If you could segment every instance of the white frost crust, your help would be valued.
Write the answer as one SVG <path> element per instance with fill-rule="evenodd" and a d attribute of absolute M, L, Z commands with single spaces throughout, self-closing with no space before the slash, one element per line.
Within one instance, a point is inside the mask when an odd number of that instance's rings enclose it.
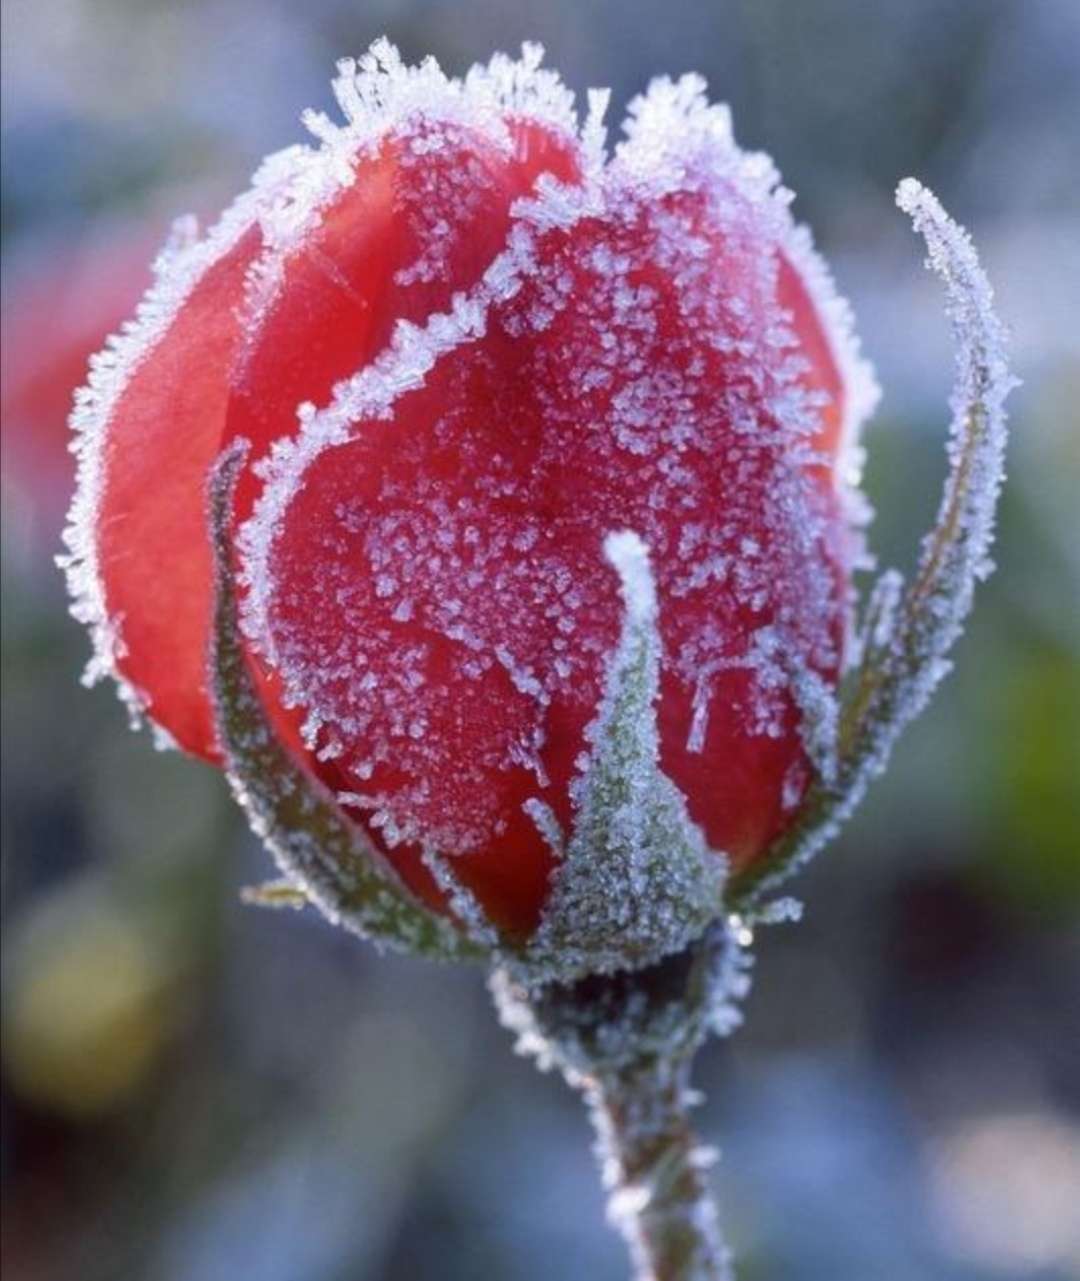
<path fill-rule="evenodd" d="M 711 169 L 733 182 L 740 194 L 758 207 L 772 228 L 773 238 L 801 279 L 815 307 L 841 378 L 844 400 L 840 445 L 834 481 L 853 531 L 869 523 L 873 513 L 860 489 L 864 457 L 860 439 L 861 429 L 877 407 L 881 393 L 872 364 L 861 354 L 851 307 L 838 290 L 828 265 L 816 250 L 810 229 L 794 221 L 790 209 L 794 194 L 782 185 L 778 170 L 766 152 L 743 152 L 734 139 L 730 110 L 726 104 L 709 104 L 704 78 L 692 73 L 675 81 L 659 77 L 629 107 L 625 141 L 617 148 L 615 162 L 638 182 L 658 191 L 675 190 L 685 181 L 688 166 L 707 158 Z M 854 539 L 855 560 L 862 554 L 862 539 Z"/>
<path fill-rule="evenodd" d="M 861 488 L 865 451 L 861 443 L 861 432 L 881 401 L 881 391 L 873 365 L 862 353 L 850 303 L 839 292 L 830 268 L 816 249 L 810 228 L 793 222 L 783 247 L 814 303 L 842 381 L 844 401 L 838 458 L 834 473 L 835 482 L 851 522 L 856 527 L 866 525 L 872 518 L 872 511 Z"/>
<path fill-rule="evenodd" d="M 243 612 L 244 631 L 270 662 L 279 665 L 270 617 L 274 589 L 271 565 L 275 543 L 290 503 L 303 484 L 306 471 L 325 450 L 349 441 L 360 418 L 392 419 L 400 396 L 421 386 L 440 358 L 485 335 L 490 309 L 514 298 L 534 267 L 534 238 L 553 227 L 568 228 L 585 216 L 617 216 L 628 198 L 657 197 L 702 186 L 722 192 L 725 183 L 755 210 L 766 238 L 789 254 L 817 302 L 847 382 L 845 431 L 851 436 L 877 396 L 871 373 L 857 355 L 846 305 L 838 298 L 824 267 L 812 252 L 807 235 L 794 226 L 788 207 L 791 199 L 768 156 L 740 151 L 733 138 L 728 108 L 706 102 L 703 79 L 689 75 L 676 82 L 657 80 L 630 107 L 625 138 L 606 165 L 603 120 L 608 94 L 592 90 L 587 121 L 578 132 L 568 100 L 553 94 L 549 122 L 578 134 L 584 156 L 583 183 L 565 187 L 547 176 L 540 178 L 535 196 L 515 201 L 507 247 L 494 259 L 477 288 L 455 296 L 450 311 L 430 317 L 423 328 L 400 322 L 388 347 L 374 361 L 337 386 L 328 406 L 299 405 L 300 432 L 278 441 L 257 468 L 266 486 L 239 540 L 246 593 Z M 463 87 L 445 79 L 431 63 L 408 73 L 385 47 L 369 56 L 366 80 L 374 105 L 363 110 L 353 98 L 348 74 L 336 89 L 350 123 L 344 131 L 317 126 L 330 149 L 356 145 L 356 131 L 373 111 L 381 119 L 401 120 L 428 97 L 448 113 L 480 85 L 487 96 L 471 124 L 490 119 L 492 97 L 505 110 L 505 85 L 514 81 L 508 64 L 497 59 L 488 70 L 471 72 Z M 816 422 L 813 402 L 793 384 L 801 367 L 797 359 L 773 357 L 779 371 L 772 406 L 793 437 L 813 434 Z M 780 636 L 775 660 L 761 668 L 761 681 L 783 684 L 786 643 Z M 778 313 L 769 339 L 778 354 L 796 342 L 783 313 Z M 287 700 L 305 707 L 305 689 L 283 669 Z M 703 686 L 697 728 L 701 738 L 707 722 L 709 689 Z M 866 518 L 853 501 L 846 506 L 853 526 Z M 762 715 L 761 732 L 774 733 L 775 715 Z M 321 725 L 317 711 L 309 719 L 307 729 L 313 740 Z M 825 707 L 814 720 L 835 720 L 835 707 Z M 805 446 L 793 439 L 789 451 L 794 463 Z M 516 75 L 527 78 L 528 57 L 537 53 L 529 50 Z M 392 87 L 379 87 L 384 67 Z"/>
<path fill-rule="evenodd" d="M 423 847 L 422 860 L 438 886 L 445 894 L 459 926 L 470 941 L 485 950 L 492 961 L 498 959 L 503 951 L 499 935 L 476 898 L 460 879 L 453 865 L 452 859 L 429 847 Z"/>
<path fill-rule="evenodd" d="M 308 402 L 298 407 L 299 429 L 297 436 L 276 441 L 267 457 L 255 467 L 265 485 L 250 519 L 242 526 L 238 536 L 243 581 L 247 589 L 242 616 L 243 630 L 272 663 L 276 656 L 269 616 L 274 587 L 270 565 L 274 544 L 289 505 L 303 484 L 306 471 L 323 452 L 348 440 L 353 423 L 362 418 L 392 419 L 395 402 L 405 393 L 422 387 L 427 375 L 442 356 L 485 334 L 488 311 L 494 301 L 512 297 L 521 286 L 522 258 L 528 254 L 529 237 L 510 230 L 511 247 L 496 258 L 472 293 L 455 293 L 450 311 L 433 315 L 422 328 L 400 320 L 388 348 L 355 375 L 339 384 L 329 405 L 321 411 Z M 300 702 L 302 690 L 287 691 Z"/>
<path fill-rule="evenodd" d="M 439 359 L 484 335 L 491 309 L 515 297 L 534 268 L 533 246 L 546 229 L 570 227 L 582 217 L 614 215 L 634 200 L 701 187 L 720 192 L 726 183 L 758 213 L 763 236 L 781 248 L 800 239 L 788 212 L 789 198 L 767 156 L 742 152 L 733 140 L 727 107 L 708 105 L 700 78 L 656 82 L 631 107 L 626 139 L 607 163 L 603 119 L 608 95 L 592 91 L 586 123 L 578 129 L 570 96 L 552 73 L 539 70 L 540 49 L 528 45 L 519 64 L 500 56 L 460 81 L 447 79 L 432 61 L 406 69 L 391 46 L 379 41 L 359 65 L 344 61 L 334 88 L 347 122 L 341 127 L 316 114 L 305 119 L 322 144 L 320 149 L 294 148 L 284 153 L 273 183 L 264 182 L 233 208 L 245 211 L 246 222 L 232 212 L 232 240 L 215 232 L 185 289 L 171 297 L 169 316 L 139 343 L 144 351 L 156 340 L 199 275 L 257 217 L 267 246 L 249 280 L 247 320 L 252 333 L 272 298 L 286 258 L 317 223 L 325 206 L 350 178 L 356 158 L 390 132 L 415 119 L 457 121 L 479 129 L 497 145 L 510 146 L 506 114 L 530 116 L 577 138 L 585 167 L 582 185 L 564 187 L 549 177 L 540 179 L 535 196 L 515 202 L 507 242 L 471 293 L 456 295 L 448 312 L 431 316 L 422 327 L 400 322 L 388 347 L 371 363 L 338 385 L 326 406 L 298 405 L 298 436 L 279 440 L 258 467 L 265 484 L 253 515 L 239 535 L 245 585 L 243 628 L 272 663 L 276 658 L 269 615 L 273 588 L 270 566 L 275 540 L 309 466 L 323 451 L 348 440 L 358 418 L 392 419 L 399 397 L 421 386 Z M 798 361 L 781 359 L 771 403 L 783 428 L 797 438 L 813 431 L 812 403 L 791 386 Z M 96 612 L 108 669 L 115 670 L 117 620 L 108 624 L 102 599 Z M 818 270 L 814 295 L 842 331 L 843 305 L 826 289 L 827 273 Z M 794 341 L 779 312 L 766 341 L 779 352 Z M 304 705 L 304 691 L 283 671 L 287 700 Z M 763 687 L 780 679 L 780 666 L 766 662 L 760 673 Z M 708 711 L 708 689 L 703 689 L 699 734 L 703 737 Z M 307 728 L 313 736 L 319 729 L 319 714 L 313 711 Z M 867 407 L 873 396 L 868 392 L 848 402 Z M 109 409 L 105 406 L 97 435 L 102 440 Z M 803 243 L 802 268 L 808 275 L 809 247 Z M 796 439 L 790 449 L 793 466 L 802 447 Z M 93 539 L 81 539 L 92 559 Z M 767 716 L 760 732 L 773 732 Z"/>
<path fill-rule="evenodd" d="M 579 133 L 572 96 L 555 72 L 540 67 L 544 52 L 539 44 L 525 43 L 520 61 L 497 53 L 487 66 L 474 66 L 463 80 L 447 77 L 432 57 L 408 67 L 388 39 L 378 39 L 360 59 L 340 59 L 332 88 L 345 123 L 334 122 L 324 113 L 308 109 L 302 117 L 305 126 L 321 145 L 305 151 L 305 162 L 288 191 L 261 219 L 268 250 L 254 266 L 248 282 L 248 301 L 255 328 L 277 296 L 287 258 L 315 228 L 332 199 L 353 180 L 357 160 L 372 155 L 386 138 L 408 127 L 430 121 L 473 129 L 505 154 L 514 148 L 506 117 L 533 120 L 573 138 Z"/>
<path fill-rule="evenodd" d="M 933 626 L 916 640 L 925 669 L 904 715 L 905 723 L 920 711 L 943 673 L 944 656 L 958 638 L 971 607 L 976 583 L 987 578 L 994 568 L 990 555 L 998 500 L 1003 482 L 1007 429 L 1004 401 L 1019 382 L 1008 369 L 1007 332 L 994 311 L 993 292 L 968 233 L 950 218 L 932 192 L 911 177 L 898 184 L 897 206 L 911 217 L 916 231 L 924 237 L 928 252 L 927 266 L 943 280 L 947 295 L 947 309 L 956 341 L 956 382 L 950 398 L 951 420 L 947 453 L 951 467 L 935 527 L 924 541 L 916 592 L 925 586 Z M 953 537 L 947 537 L 947 524 L 955 520 Z"/>
<path fill-rule="evenodd" d="M 207 496 L 215 575 L 215 596 L 208 667 L 218 739 L 223 753 L 227 780 L 254 833 L 272 854 L 285 881 L 286 901 L 298 894 L 320 910 L 332 924 L 341 925 L 381 946 L 448 960 L 484 956 L 484 949 L 462 934 L 448 918 L 427 908 L 406 887 L 364 831 L 345 816 L 330 790 L 300 767 L 280 742 L 257 693 L 237 625 L 235 585 L 231 561 L 231 529 L 236 480 L 251 444 L 239 438 L 220 455 L 210 477 Z M 258 896 L 258 900 L 282 902 L 280 887 Z"/>
<path fill-rule="evenodd" d="M 862 530 L 872 519 L 872 509 L 860 488 L 865 452 L 860 442 L 861 430 L 881 399 L 873 365 L 861 353 L 850 305 L 839 292 L 829 268 L 817 252 L 809 229 L 795 222 L 789 209 L 795 195 L 782 185 L 778 170 L 767 153 L 743 151 L 735 141 L 728 105 L 708 103 L 705 79 L 690 73 L 676 81 L 659 77 L 629 107 L 625 141 L 616 150 L 612 168 L 622 169 L 629 181 L 661 195 L 682 188 L 696 167 L 707 166 L 709 174 L 727 181 L 758 211 L 773 240 L 800 277 L 816 309 L 842 382 L 843 408 L 839 449 L 832 477 L 849 527 L 849 570 L 869 567 Z M 834 693 L 804 665 L 784 654 L 782 646 L 778 656 L 794 689 L 802 717 L 800 727 L 809 758 L 829 775 L 833 768 L 826 727 L 835 726 L 839 713 Z M 707 727 L 713 673 L 726 664 L 704 667 L 695 691 L 694 712 L 687 750 L 702 750 Z M 854 646 L 856 600 L 853 591 L 848 599 L 843 661 L 850 665 Z"/>
<path fill-rule="evenodd" d="M 685 75 L 675 82 L 664 76 L 653 80 L 645 93 L 630 101 L 623 140 L 616 146 L 610 167 L 613 187 L 627 189 L 652 199 L 700 187 L 722 192 L 727 185 L 757 214 L 759 230 L 773 243 L 781 247 L 792 223 L 788 209 L 792 195 L 781 186 L 778 171 L 767 153 L 742 151 L 734 138 L 729 106 L 707 101 L 705 80 L 698 74 Z"/>
<path fill-rule="evenodd" d="M 421 388 L 438 361 L 462 346 L 485 336 L 490 308 L 514 298 L 534 264 L 533 249 L 536 234 L 552 225 L 567 226 L 596 210 L 595 192 L 588 186 L 576 189 L 541 179 L 536 197 L 514 201 L 506 248 L 496 256 L 473 291 L 454 294 L 449 311 L 432 315 L 423 328 L 402 320 L 396 326 L 389 345 L 372 362 L 336 386 L 330 403 L 320 411 L 308 401 L 298 407 L 299 429 L 296 436 L 279 439 L 255 469 L 265 484 L 251 517 L 238 532 L 243 582 L 247 589 L 242 614 L 244 632 L 272 663 L 277 659 L 269 616 L 274 587 L 270 564 L 276 540 L 289 505 L 303 485 L 306 471 L 324 451 L 347 442 L 358 419 L 392 420 L 397 401 L 408 392 Z M 304 691 L 290 687 L 289 672 L 283 672 L 287 694 L 302 706 Z"/>
<path fill-rule="evenodd" d="M 278 252 L 262 263 L 252 287 L 255 305 L 265 308 L 273 298 L 284 252 L 302 239 L 341 182 L 347 180 L 356 157 L 395 130 L 422 119 L 469 126 L 506 151 L 513 147 L 506 117 L 530 118 L 579 141 L 586 174 L 598 174 L 604 164 L 606 91 L 590 91 L 587 121 L 579 128 L 573 97 L 554 72 L 541 68 L 542 46 L 525 43 L 518 63 L 498 53 L 486 67 L 474 66 L 461 81 L 447 77 L 431 57 L 416 67 L 406 67 L 389 41 L 379 39 L 358 63 L 348 58 L 339 63 L 333 90 L 347 122 L 339 127 L 321 113 L 306 113 L 304 122 L 323 144 L 316 162 L 323 176 L 306 183 L 310 192 L 302 212 L 291 214 L 275 237 Z M 349 439 L 351 425 L 359 418 L 391 419 L 398 398 L 420 387 L 439 358 L 484 335 L 490 306 L 512 299 L 532 265 L 533 232 L 555 225 L 568 226 L 589 210 L 585 197 L 590 188 L 566 188 L 545 174 L 534 198 L 515 201 L 507 242 L 471 293 L 455 293 L 449 311 L 432 315 L 423 327 L 400 321 L 387 348 L 370 363 L 336 386 L 330 403 L 321 409 L 307 402 L 298 406 L 298 435 L 279 440 L 256 469 L 265 482 L 262 496 L 238 537 L 246 594 L 241 622 L 250 639 L 273 661 L 275 656 L 268 614 L 273 587 L 268 564 L 279 525 L 307 470 L 322 452 Z M 302 703 L 302 691 L 290 690 L 291 697 Z"/>
<path fill-rule="evenodd" d="M 71 447 L 77 458 L 77 483 L 63 538 L 68 551 L 57 559 L 66 576 L 73 616 L 89 628 L 94 651 L 82 679 L 87 686 L 112 675 L 135 724 L 147 708 L 147 697 L 118 674 L 117 662 L 124 654 L 123 619 L 109 616 L 97 555 L 96 524 L 103 497 L 109 424 L 113 413 L 136 370 L 166 334 L 183 305 L 205 273 L 237 244 L 282 187 L 290 182 L 301 162 L 304 149 L 291 147 L 268 157 L 255 173 L 252 188 L 237 199 L 202 240 L 197 238 L 197 222 L 191 215 L 177 220 L 167 243 L 154 264 L 155 280 L 137 308 L 134 318 L 108 339 L 102 351 L 91 359 L 87 384 L 77 391 L 69 421 L 74 437 Z M 166 731 L 154 726 L 159 746 L 170 746 Z"/>
<path fill-rule="evenodd" d="M 839 292 L 829 266 L 815 248 L 811 230 L 803 224 L 797 224 L 788 216 L 789 226 L 783 244 L 785 252 L 813 301 L 842 383 L 843 407 L 837 456 L 831 477 L 848 523 L 850 542 L 847 551 L 850 571 L 873 569 L 874 560 L 867 550 L 864 529 L 873 521 L 873 510 L 861 486 L 866 453 L 862 440 L 862 430 L 877 408 L 882 393 L 872 363 L 862 355 L 851 306 Z M 818 728 L 824 719 L 835 723 L 838 714 L 836 700 L 830 695 L 821 711 L 807 716 L 805 707 L 801 730 L 809 757 L 819 766 L 820 738 Z M 844 671 L 857 663 L 856 614 L 857 600 L 854 588 L 850 589 L 843 652 Z"/>
<path fill-rule="evenodd" d="M 658 607 L 655 579 L 650 566 L 648 550 L 638 533 L 630 530 L 609 533 L 604 540 L 604 553 L 619 575 L 627 616 L 627 625 L 637 628 L 655 625 Z"/>

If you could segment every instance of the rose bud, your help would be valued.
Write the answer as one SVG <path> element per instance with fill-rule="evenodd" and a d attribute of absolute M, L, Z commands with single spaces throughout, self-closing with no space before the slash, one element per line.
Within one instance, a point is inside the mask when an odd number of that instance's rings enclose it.
<path fill-rule="evenodd" d="M 319 145 L 274 155 L 208 236 L 166 259 L 136 321 L 98 359 L 77 410 L 82 474 L 68 541 L 76 612 L 96 633 L 94 672 L 116 675 L 129 702 L 181 747 L 223 766 L 294 886 L 371 936 L 453 952 L 459 938 L 570 974 L 645 964 L 682 947 L 720 913 L 724 878 L 748 875 L 805 814 L 807 793 L 835 775 L 836 688 L 851 652 L 853 575 L 861 554 L 857 432 L 876 395 L 840 302 L 768 159 L 735 146 L 726 109 L 708 105 L 699 79 L 659 80 L 632 105 L 623 141 L 606 155 L 599 93 L 580 127 L 569 95 L 532 50 L 448 81 L 431 61 L 411 70 L 384 43 L 335 81 L 346 124 L 308 116 Z"/>

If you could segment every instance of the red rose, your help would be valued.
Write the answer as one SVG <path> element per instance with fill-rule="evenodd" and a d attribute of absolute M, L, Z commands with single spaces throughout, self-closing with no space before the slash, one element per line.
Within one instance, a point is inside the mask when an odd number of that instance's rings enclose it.
<path fill-rule="evenodd" d="M 599 93 L 580 127 L 570 97 L 531 48 L 452 82 L 431 61 L 409 70 L 383 41 L 335 82 L 346 125 L 308 117 L 320 145 L 275 155 L 207 237 L 158 259 L 158 279 L 131 325 L 98 358 L 76 408 L 81 472 L 64 558 L 78 614 L 96 635 L 91 675 L 113 673 L 128 701 L 172 740 L 218 765 L 284 877 L 250 894 L 264 904 L 311 904 L 360 935 L 422 955 L 487 960 L 498 1014 L 525 1051 L 584 1093 L 594 1121 L 612 1221 L 629 1241 L 635 1277 L 732 1276 L 688 1110 L 690 1062 L 705 1038 L 737 1027 L 755 928 L 799 911 L 772 891 L 835 834 L 943 675 L 989 555 L 1006 439 L 1006 339 L 970 238 L 913 178 L 896 191 L 944 282 L 958 355 L 944 494 L 910 582 L 886 570 L 855 617 L 852 575 L 860 558 L 857 431 L 877 394 L 836 295 L 767 158 L 738 151 L 725 109 L 708 106 L 700 80 L 658 81 L 632 107 L 625 140 L 607 157 Z"/>
<path fill-rule="evenodd" d="M 609 535 L 631 530 L 651 560 L 662 649 L 657 717 L 660 762 L 709 848 L 742 869 L 791 824 L 814 774 L 812 730 L 844 665 L 859 508 L 852 500 L 859 425 L 875 395 L 840 303 L 767 158 L 736 148 L 725 109 L 707 106 L 699 80 L 658 81 L 632 107 L 625 140 L 605 159 L 599 94 L 580 128 L 568 94 L 531 52 L 450 82 L 431 64 L 408 70 L 383 46 L 359 68 L 343 63 L 336 89 L 348 123 L 308 120 L 320 144 L 275 155 L 212 231 L 165 263 L 135 322 L 99 359 L 80 402 L 81 480 L 70 537 L 77 611 L 97 632 L 97 670 L 115 673 L 139 708 L 184 749 L 219 761 L 206 675 L 214 583 L 205 489 L 214 460 L 233 441 L 251 443 L 237 494 L 235 556 L 249 656 L 275 730 L 424 902 L 444 910 L 446 896 L 422 851 L 435 850 L 498 927 L 521 938 L 535 929 L 550 891 L 556 829 L 572 834 L 623 616 L 619 579 L 604 551 Z"/>

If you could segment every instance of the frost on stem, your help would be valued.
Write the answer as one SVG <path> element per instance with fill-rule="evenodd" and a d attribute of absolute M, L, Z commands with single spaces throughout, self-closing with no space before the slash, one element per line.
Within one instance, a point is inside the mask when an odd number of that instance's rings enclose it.
<path fill-rule="evenodd" d="M 651 963 L 686 946 L 719 914 L 726 861 L 708 848 L 699 827 L 690 819 L 682 793 L 660 770 L 655 704 L 658 694 L 661 652 L 655 584 L 645 543 L 631 530 L 608 534 L 603 551 L 619 575 L 624 606 L 623 634 L 611 660 L 605 692 L 595 719 L 587 732 L 592 752 L 570 792 L 576 816 L 572 834 L 565 844 L 554 814 L 538 801 L 527 802 L 527 810 L 561 858 L 541 922 L 526 951 L 525 963 L 532 979 L 604 973 Z"/>
<path fill-rule="evenodd" d="M 249 671 L 238 628 L 230 534 L 235 481 L 246 452 L 240 441 L 219 457 L 209 488 L 209 513 L 216 568 L 216 596 L 209 678 L 214 700 L 218 736 L 225 759 L 228 782 L 251 827 L 272 854 L 285 880 L 248 894 L 253 901 L 295 904 L 300 893 L 329 919 L 381 945 L 441 959 L 471 959 L 485 954 L 448 920 L 435 915 L 414 899 L 357 827 L 344 817 L 329 791 L 294 764 L 267 721 Z"/>
<path fill-rule="evenodd" d="M 820 780 L 806 799 L 799 822 L 776 845 L 767 857 L 747 870 L 732 887 L 732 902 L 757 901 L 827 843 L 858 804 L 870 780 L 882 772 L 899 733 L 924 707 L 951 665 L 947 656 L 971 607 L 976 582 L 988 576 L 993 567 L 989 556 L 997 502 L 1003 478 L 1006 437 L 1005 398 L 1017 383 L 1006 363 L 1006 333 L 993 308 L 993 294 L 968 234 L 947 215 L 934 194 L 910 177 L 899 184 L 896 201 L 928 244 L 928 266 L 943 279 L 956 347 L 956 381 L 950 401 L 952 416 L 947 448 L 949 469 L 936 521 L 924 539 L 916 574 L 908 586 L 893 569 L 882 575 L 871 592 L 861 625 L 858 661 L 845 690 L 837 732 L 833 778 Z"/>
<path fill-rule="evenodd" d="M 710 1032 L 726 1036 L 740 1023 L 740 1003 L 749 989 L 749 956 L 731 922 L 717 921 L 686 949 L 644 969 L 587 977 L 574 983 L 527 987 L 508 969 L 496 971 L 490 983 L 501 1021 L 516 1036 L 518 1052 L 535 1057 L 541 1069 L 558 1068 L 569 1084 L 583 1094 L 597 1134 L 596 1153 L 609 1197 L 609 1218 L 630 1246 L 637 1281 L 724 1281 L 732 1275 L 712 1196 L 708 1172 L 717 1154 L 700 1143 L 690 1124 L 689 1113 L 700 1097 L 688 1085 L 692 1057 Z"/>

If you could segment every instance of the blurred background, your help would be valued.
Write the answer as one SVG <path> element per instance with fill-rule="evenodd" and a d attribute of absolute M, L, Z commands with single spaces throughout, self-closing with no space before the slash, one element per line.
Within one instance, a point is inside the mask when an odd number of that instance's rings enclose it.
<path fill-rule="evenodd" d="M 994 576 L 959 651 L 959 666 L 840 842 L 799 883 L 807 920 L 766 933 L 744 1032 L 701 1055 L 702 1131 L 724 1147 L 717 1180 L 744 1281 L 1059 1281 L 1080 1277 L 1080 696 L 1080 3 L 1064 0 L 397 0 L 6 0 L 3 12 L 3 1139 L 0 1147 L 5 1281 L 454 1281 L 624 1277 L 623 1244 L 605 1227 L 584 1114 L 561 1083 L 513 1056 L 477 975 L 382 958 L 313 917 L 241 907 L 237 890 L 269 872 L 214 772 L 130 734 L 110 688 L 79 689 L 87 649 L 52 563 L 72 480 L 63 419 L 88 355 L 129 311 L 175 214 L 213 214 L 266 152 L 298 139 L 300 108 L 326 105 L 332 62 L 386 32 L 411 60 L 433 52 L 450 71 L 537 38 L 574 89 L 612 85 L 615 118 L 653 74 L 698 69 L 733 107 L 740 141 L 773 153 L 855 309 L 887 395 L 868 437 L 876 551 L 905 568 L 937 502 L 952 356 L 939 293 L 891 196 L 898 177 L 915 173 L 973 230 L 1015 338 L 1014 436 Z"/>

